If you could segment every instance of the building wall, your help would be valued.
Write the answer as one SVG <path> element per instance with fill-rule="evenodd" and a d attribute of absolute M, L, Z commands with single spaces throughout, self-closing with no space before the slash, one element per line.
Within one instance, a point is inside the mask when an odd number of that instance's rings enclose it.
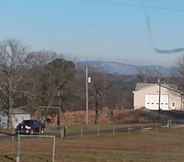
<path fill-rule="evenodd" d="M 22 122 L 24 120 L 30 120 L 31 119 L 31 115 L 29 114 L 13 114 L 12 117 L 13 128 L 16 128 L 18 124 Z"/>
<path fill-rule="evenodd" d="M 144 91 L 136 91 L 138 92 L 134 92 L 134 109 L 139 109 L 144 107 L 145 105 L 145 95 Z"/>
<path fill-rule="evenodd" d="M 8 116 L 5 114 L 0 114 L 0 128 L 7 128 L 8 126 Z"/>
<path fill-rule="evenodd" d="M 132 92 L 134 93 L 134 109 L 139 109 L 145 107 L 145 96 L 148 95 L 158 95 L 159 93 L 159 86 L 155 84 L 155 85 L 147 87 L 144 88 L 137 91 Z M 183 102 L 181 98 L 181 95 L 177 93 L 162 87 L 161 88 L 161 95 L 168 95 L 169 100 L 168 101 L 169 110 L 179 110 L 183 109 L 183 105 L 182 104 Z"/>
<path fill-rule="evenodd" d="M 183 102 L 181 97 L 182 96 L 176 93 L 170 92 L 169 95 L 169 106 L 171 109 L 172 110 L 183 110 L 183 106 L 182 102 Z M 175 107 L 173 107 L 174 104 Z"/>

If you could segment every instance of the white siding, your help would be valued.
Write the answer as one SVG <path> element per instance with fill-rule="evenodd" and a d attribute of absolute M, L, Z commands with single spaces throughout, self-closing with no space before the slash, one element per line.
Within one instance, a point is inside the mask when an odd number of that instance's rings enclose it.
<path fill-rule="evenodd" d="M 145 95 L 145 108 L 152 110 L 159 110 L 159 95 Z M 169 110 L 168 101 L 168 95 L 161 95 L 160 98 L 160 109 L 163 110 Z"/>
<path fill-rule="evenodd" d="M 153 110 L 158 110 L 158 103 L 159 87 L 156 83 L 155 85 L 151 85 L 141 89 L 133 92 L 134 94 L 134 109 L 139 109 L 144 107 Z M 180 94 L 167 89 L 168 88 L 161 87 L 161 109 L 164 110 L 184 110 L 183 108 L 182 99 Z"/>
<path fill-rule="evenodd" d="M 22 122 L 24 120 L 30 120 L 31 119 L 31 115 L 29 114 L 16 114 L 12 115 L 12 118 L 13 128 L 16 128 L 18 124 Z"/>

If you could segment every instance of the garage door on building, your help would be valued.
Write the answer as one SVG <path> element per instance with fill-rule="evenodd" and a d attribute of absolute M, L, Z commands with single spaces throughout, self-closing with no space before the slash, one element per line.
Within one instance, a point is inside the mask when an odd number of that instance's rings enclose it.
<path fill-rule="evenodd" d="M 158 110 L 159 108 L 159 95 L 145 95 L 145 108 L 152 110 Z M 160 98 L 160 106 L 161 110 L 169 110 L 169 106 L 168 103 L 169 105 L 168 95 L 161 95 Z"/>

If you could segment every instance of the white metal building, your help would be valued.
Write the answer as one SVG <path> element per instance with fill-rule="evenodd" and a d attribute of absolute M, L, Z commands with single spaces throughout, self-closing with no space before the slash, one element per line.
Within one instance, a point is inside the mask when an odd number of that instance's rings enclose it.
<path fill-rule="evenodd" d="M 11 115 L 13 128 L 16 128 L 18 124 L 22 122 L 24 120 L 30 120 L 31 118 L 31 114 L 28 113 L 21 109 L 12 109 L 12 114 Z"/>
<path fill-rule="evenodd" d="M 137 83 L 135 90 L 134 92 L 133 90 L 134 98 L 134 109 L 147 108 L 145 109 L 154 110 L 158 110 L 159 108 L 159 86 L 158 84 L 146 83 Z M 182 93 L 178 90 L 177 91 L 177 87 L 173 85 L 163 84 L 160 87 L 160 109 L 163 110 L 167 111 L 174 110 L 184 110 L 183 103 L 183 97 Z"/>

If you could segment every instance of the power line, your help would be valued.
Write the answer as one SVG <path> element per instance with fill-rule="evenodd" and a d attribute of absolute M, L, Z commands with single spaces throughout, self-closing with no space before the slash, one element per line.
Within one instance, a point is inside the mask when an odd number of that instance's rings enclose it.
<path fill-rule="evenodd" d="M 151 19 L 150 15 L 148 14 L 147 9 L 149 9 L 163 11 L 171 12 L 180 13 L 184 14 L 184 10 L 180 10 L 175 8 L 171 8 L 155 6 L 146 5 L 144 4 L 144 0 L 140 0 L 141 4 L 142 5 L 139 5 L 135 3 L 130 3 L 125 1 L 119 0 L 108 0 L 108 2 L 113 2 L 111 3 L 125 6 L 140 8 L 143 9 L 144 16 L 145 18 L 145 22 L 148 33 L 149 39 L 153 49 L 156 53 L 163 54 L 168 54 L 179 53 L 184 51 L 184 48 L 179 48 L 165 49 L 161 49 L 156 47 L 155 42 L 153 38 L 152 26 Z M 103 1 L 106 2 L 107 2 L 107 0 Z"/>
<path fill-rule="evenodd" d="M 144 13 L 145 21 L 149 37 L 151 45 L 152 45 L 153 49 L 156 53 L 165 54 L 167 54 L 180 53 L 184 51 L 184 48 L 180 48 L 166 49 L 160 49 L 156 47 L 155 42 L 153 38 L 153 35 L 151 22 L 151 18 L 147 11 L 146 7 L 144 5 L 144 0 L 141 0 L 142 4 L 143 11 Z"/>
<path fill-rule="evenodd" d="M 171 12 L 180 13 L 184 14 L 184 9 L 172 8 L 165 7 L 161 6 L 160 8 L 160 6 L 150 5 L 144 5 L 145 8 L 155 10 L 162 11 Z M 118 0 L 104 0 L 104 2 L 108 2 L 107 1 L 112 3 L 115 4 L 119 5 L 132 7 L 139 8 L 140 8 L 140 4 L 139 3 L 135 3 L 135 0 L 134 3 L 130 3 L 126 1 Z"/>

